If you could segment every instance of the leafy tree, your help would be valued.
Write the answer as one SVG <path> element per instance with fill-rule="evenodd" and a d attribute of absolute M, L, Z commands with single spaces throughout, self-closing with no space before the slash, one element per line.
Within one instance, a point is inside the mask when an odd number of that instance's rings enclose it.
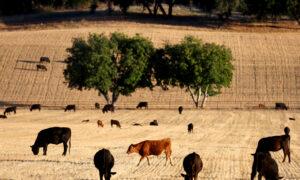
<path fill-rule="evenodd" d="M 298 23 L 299 25 L 300 23 L 300 0 L 287 0 L 287 9 L 289 16 L 295 19 Z"/>
<path fill-rule="evenodd" d="M 33 11 L 33 4 L 32 0 L 0 0 L 0 14 L 5 15 L 21 14 L 25 13 L 29 13 Z"/>
<path fill-rule="evenodd" d="M 229 87 L 233 75 L 232 55 L 230 50 L 223 46 L 217 45 L 213 43 L 205 43 L 191 36 L 187 36 L 180 44 L 172 45 L 166 45 L 165 47 L 164 54 L 159 61 L 154 64 L 159 64 L 158 67 L 162 67 L 162 69 L 158 68 L 155 69 L 155 74 L 158 84 L 165 88 L 167 85 L 183 87 L 189 92 L 197 109 L 199 106 L 199 102 L 202 95 L 202 102 L 201 107 L 203 107 L 208 95 L 212 96 L 221 93 L 221 87 Z"/>
<path fill-rule="evenodd" d="M 133 4 L 134 0 L 124 0 L 126 1 L 122 0 L 114 0 L 114 4 L 117 5 L 119 5 L 120 8 L 123 13 L 127 13 L 128 9 L 130 6 L 131 5 Z"/>
<path fill-rule="evenodd" d="M 216 0 L 216 3 L 217 9 L 219 13 L 222 17 L 221 18 L 223 19 L 224 14 L 226 19 L 227 19 L 232 15 L 232 11 L 236 9 L 238 7 L 240 0 Z"/>
<path fill-rule="evenodd" d="M 67 67 L 64 72 L 65 79 L 66 79 L 70 88 L 76 88 L 80 90 L 85 89 L 96 89 L 99 93 L 99 95 L 103 95 L 108 104 L 113 104 L 117 102 L 119 95 L 129 96 L 132 93 L 139 87 L 146 87 L 148 80 L 143 78 L 148 69 L 149 59 L 152 55 L 154 51 L 153 45 L 149 40 L 137 35 L 133 37 L 127 37 L 126 35 L 118 33 L 114 33 L 109 37 L 102 35 L 93 34 L 89 36 L 87 41 L 81 38 L 76 38 L 73 43 L 73 46 L 66 50 L 70 53 L 67 59 L 66 58 Z"/>

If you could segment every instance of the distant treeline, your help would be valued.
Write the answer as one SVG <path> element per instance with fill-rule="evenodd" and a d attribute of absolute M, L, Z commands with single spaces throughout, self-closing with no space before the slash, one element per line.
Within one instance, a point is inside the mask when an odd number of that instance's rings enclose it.
<path fill-rule="evenodd" d="M 263 19 L 269 17 L 276 19 L 283 15 L 291 17 L 299 22 L 300 14 L 300 0 L 10 0 L 0 1 L 0 13 L 3 15 L 10 15 L 15 14 L 30 13 L 37 9 L 47 6 L 47 7 L 60 8 L 73 8 L 90 5 L 91 10 L 96 10 L 98 2 L 106 2 L 110 13 L 112 10 L 112 6 L 115 5 L 119 6 L 123 13 L 127 13 L 128 8 L 132 5 L 140 5 L 149 12 L 147 13 L 156 15 L 159 12 L 167 16 L 172 16 L 174 6 L 178 5 L 182 5 L 190 7 L 194 7 L 199 9 L 206 13 L 214 13 L 218 15 L 220 19 L 228 19 L 232 14 L 232 12 L 239 12 L 245 15 L 254 15 L 258 19 Z M 167 4 L 167 8 L 163 4 Z"/>

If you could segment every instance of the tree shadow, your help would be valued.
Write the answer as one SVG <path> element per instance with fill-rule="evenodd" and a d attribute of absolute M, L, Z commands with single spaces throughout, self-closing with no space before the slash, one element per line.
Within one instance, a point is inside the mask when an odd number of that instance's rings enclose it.
<path fill-rule="evenodd" d="M 0 101 L 0 107 L 7 107 L 11 106 L 24 107 L 28 107 L 32 104 L 21 103 L 10 101 Z"/>

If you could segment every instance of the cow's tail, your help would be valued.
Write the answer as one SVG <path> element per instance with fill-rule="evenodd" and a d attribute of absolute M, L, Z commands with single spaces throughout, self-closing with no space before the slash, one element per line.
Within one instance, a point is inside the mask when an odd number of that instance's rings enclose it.
<path fill-rule="evenodd" d="M 70 135 L 69 144 L 69 153 L 70 155 L 71 143 L 71 137 Z"/>

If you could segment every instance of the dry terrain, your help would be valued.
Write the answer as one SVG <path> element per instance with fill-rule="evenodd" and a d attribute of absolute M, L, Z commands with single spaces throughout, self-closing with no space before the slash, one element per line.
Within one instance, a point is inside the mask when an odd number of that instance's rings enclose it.
<path fill-rule="evenodd" d="M 181 115 L 171 110 L 120 110 L 113 114 L 103 114 L 95 110 L 81 110 L 75 113 L 71 112 L 66 113 L 61 110 L 45 110 L 33 112 L 24 109 L 18 111 L 16 115 L 10 115 L 8 119 L 0 120 L 0 179 L 98 179 L 98 173 L 93 164 L 93 156 L 100 148 L 108 148 L 114 156 L 116 161 L 113 170 L 118 173 L 112 179 L 162 179 L 167 180 L 182 179 L 180 175 L 183 171 L 182 162 L 185 155 L 194 151 L 200 154 L 204 164 L 203 170 L 199 175 L 201 179 L 218 179 L 222 180 L 243 179 L 249 179 L 252 162 L 252 154 L 260 137 L 283 134 L 283 127 L 288 126 L 291 130 L 291 151 L 292 163 L 282 163 L 283 155 L 282 151 L 272 153 L 279 166 L 280 175 L 287 179 L 300 179 L 300 111 L 282 111 L 266 110 L 244 111 L 234 110 L 228 111 L 224 110 L 186 111 Z M 63 145 L 49 145 L 47 156 L 33 156 L 29 146 L 33 144 L 37 134 L 40 130 L 52 126 L 66 126 L 72 128 L 72 143 L 71 154 L 65 157 L 61 156 Z M 169 137 L 172 141 L 172 157 L 174 166 L 164 166 L 165 160 L 164 155 L 157 157 L 150 157 L 150 167 L 145 160 L 141 164 L 138 168 L 137 165 L 140 156 L 136 154 L 127 155 L 126 151 L 129 145 L 147 139 L 159 139 Z M 111 118 L 120 120 L 123 129 L 110 128 L 109 122 Z M 190 122 L 194 123 L 194 134 L 187 134 L 187 124 Z M 153 119 L 157 119 L 160 125 L 156 127 L 151 127 L 147 124 Z M 104 128 L 97 128 L 96 119 L 104 120 Z M 142 127 L 131 126 L 133 122 L 142 123 Z M 90 123 L 80 123 L 85 119 L 89 119 Z M 297 121 L 290 121 L 288 117 L 294 117 Z"/>

